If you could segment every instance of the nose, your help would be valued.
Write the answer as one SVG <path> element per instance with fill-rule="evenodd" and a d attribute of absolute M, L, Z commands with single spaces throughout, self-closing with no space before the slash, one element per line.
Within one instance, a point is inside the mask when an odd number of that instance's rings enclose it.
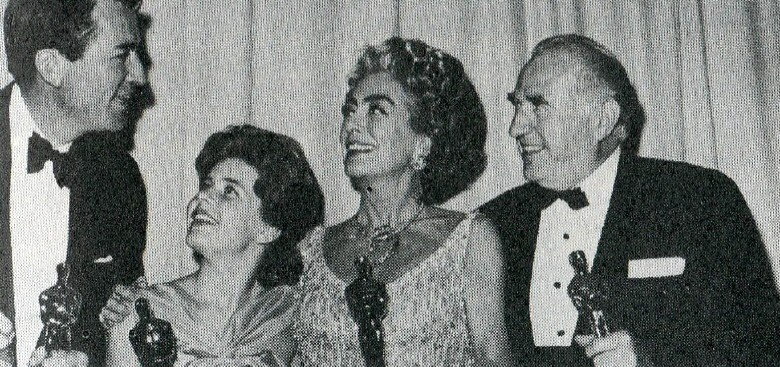
<path fill-rule="evenodd" d="M 212 199 L 210 192 L 212 190 L 206 189 L 200 189 L 190 200 L 187 205 L 187 211 L 188 215 L 192 213 L 196 208 L 202 205 L 208 204 Z"/>
<path fill-rule="evenodd" d="M 341 130 L 341 138 L 342 142 L 346 142 L 349 137 L 356 133 L 361 131 L 362 125 L 359 120 L 358 116 L 352 115 L 353 116 L 344 117 Z"/>
<path fill-rule="evenodd" d="M 132 51 L 127 59 L 127 81 L 133 83 L 137 85 L 145 85 L 147 82 L 147 76 L 146 71 L 140 59 L 139 55 L 137 51 Z"/>
<path fill-rule="evenodd" d="M 519 105 L 515 108 L 515 112 L 509 129 L 509 135 L 516 139 L 517 138 L 530 132 L 533 128 L 535 124 L 535 120 L 533 114 L 529 109 L 528 105 L 524 103 Z"/>

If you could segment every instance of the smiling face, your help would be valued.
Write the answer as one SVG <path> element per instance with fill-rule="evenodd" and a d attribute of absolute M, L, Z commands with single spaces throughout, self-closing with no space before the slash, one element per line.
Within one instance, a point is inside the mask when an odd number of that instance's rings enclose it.
<path fill-rule="evenodd" d="M 269 225 L 261 220 L 262 206 L 261 200 L 254 192 L 253 187 L 258 177 L 256 170 L 241 159 L 229 158 L 217 163 L 208 175 L 201 179 L 199 192 L 190 202 L 188 209 L 190 220 L 186 241 L 189 246 L 206 257 L 222 253 L 240 253 L 250 245 L 260 242 Z"/>
<path fill-rule="evenodd" d="M 603 118 L 604 93 L 600 88 L 585 82 L 582 76 L 583 67 L 570 57 L 559 53 L 550 53 L 536 57 L 525 67 L 518 80 L 515 90 L 509 94 L 509 100 L 515 107 L 515 114 L 510 127 L 510 135 L 516 140 L 524 165 L 525 179 L 553 189 L 566 189 L 588 174 L 599 164 L 599 142 L 610 133 L 615 122 Z"/>
<path fill-rule="evenodd" d="M 411 170 L 410 162 L 415 155 L 419 154 L 427 137 L 412 130 L 410 122 L 414 100 L 392 76 L 384 71 L 366 76 L 348 95 L 342 110 L 344 118 L 341 130 L 341 141 L 346 152 L 344 162 L 346 175 L 353 179 L 398 175 Z"/>
<path fill-rule="evenodd" d="M 85 131 L 102 130 L 120 130 L 127 124 L 129 110 L 136 107 L 129 104 L 134 100 L 133 95 L 140 91 L 140 87 L 146 83 L 146 75 L 136 50 L 140 42 L 139 20 L 137 10 L 128 8 L 118 1 L 110 0 L 99 0 L 93 10 L 92 16 L 95 26 L 95 32 L 80 59 L 70 62 L 64 77 L 62 88 L 63 97 L 77 120 L 83 122 Z"/>

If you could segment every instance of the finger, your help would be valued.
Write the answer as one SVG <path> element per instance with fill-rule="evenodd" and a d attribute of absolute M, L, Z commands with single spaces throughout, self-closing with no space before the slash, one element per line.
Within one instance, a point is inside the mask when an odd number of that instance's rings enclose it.
<path fill-rule="evenodd" d="M 621 331 L 613 333 L 601 338 L 595 338 L 590 344 L 585 347 L 585 354 L 590 358 L 591 358 L 602 353 L 619 349 L 631 349 L 633 344 L 632 343 L 630 335 L 624 331 Z"/>
<path fill-rule="evenodd" d="M 99 315 L 99 320 L 103 326 L 106 330 L 110 329 L 119 324 L 125 319 L 120 315 L 114 313 L 104 312 Z"/>
<path fill-rule="evenodd" d="M 135 292 L 131 287 L 119 284 L 114 287 L 114 291 L 111 297 L 112 299 L 116 299 L 119 301 L 128 302 L 132 301 Z"/>
<path fill-rule="evenodd" d="M 129 314 L 131 310 L 130 303 L 126 301 L 119 301 L 115 299 L 109 299 L 105 306 L 104 306 L 103 310 L 121 315 Z"/>
<path fill-rule="evenodd" d="M 577 334 L 574 338 L 575 343 L 584 348 L 590 344 L 592 343 L 592 342 L 596 337 L 597 336 L 591 334 L 585 335 L 581 334 Z"/>
<path fill-rule="evenodd" d="M 635 356 L 622 353 L 615 351 L 610 352 L 606 352 L 598 355 L 593 358 L 593 363 L 594 367 L 637 367 Z"/>
<path fill-rule="evenodd" d="M 13 322 L 1 312 L 0 313 L 0 333 L 6 334 L 10 333 L 13 329 Z"/>
<path fill-rule="evenodd" d="M 47 355 L 46 351 L 44 347 L 37 347 L 33 352 L 30 358 L 28 366 L 36 366 L 41 365 L 44 361 Z"/>

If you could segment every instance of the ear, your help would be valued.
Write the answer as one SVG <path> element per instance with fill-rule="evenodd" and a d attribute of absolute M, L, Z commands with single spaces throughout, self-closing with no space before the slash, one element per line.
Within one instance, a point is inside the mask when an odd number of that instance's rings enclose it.
<path fill-rule="evenodd" d="M 269 225 L 265 225 L 258 229 L 257 239 L 256 237 L 257 242 L 265 244 L 272 242 L 280 237 L 281 233 L 281 230 L 273 226 Z"/>
<path fill-rule="evenodd" d="M 35 65 L 40 78 L 48 84 L 56 88 L 61 87 L 67 70 L 71 64 L 69 60 L 57 50 L 53 49 L 40 49 L 35 56 Z"/>
<path fill-rule="evenodd" d="M 596 118 L 598 119 L 596 132 L 598 135 L 597 137 L 600 142 L 611 134 L 618 122 L 620 114 L 620 107 L 613 98 L 609 98 L 603 102 L 600 110 Z"/>
<path fill-rule="evenodd" d="M 430 137 L 421 134 L 417 140 L 415 146 L 415 155 L 428 156 L 430 153 L 432 145 L 432 141 Z"/>

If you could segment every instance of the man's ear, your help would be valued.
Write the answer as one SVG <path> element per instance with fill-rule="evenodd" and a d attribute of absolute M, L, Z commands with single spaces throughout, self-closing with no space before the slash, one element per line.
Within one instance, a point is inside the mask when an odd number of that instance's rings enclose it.
<path fill-rule="evenodd" d="M 70 66 L 70 61 L 56 49 L 42 49 L 37 51 L 35 57 L 35 65 L 38 73 L 41 79 L 48 84 L 56 88 L 61 87 L 67 70 Z"/>
<path fill-rule="evenodd" d="M 257 241 L 264 244 L 272 242 L 279 238 L 281 234 L 281 230 L 273 226 L 269 225 L 265 225 L 258 230 Z"/>
<path fill-rule="evenodd" d="M 619 120 L 620 112 L 620 107 L 616 101 L 612 98 L 608 98 L 603 103 L 601 107 L 600 112 L 597 117 L 598 121 L 597 130 L 598 138 L 599 142 L 609 136 L 613 131 Z"/>

